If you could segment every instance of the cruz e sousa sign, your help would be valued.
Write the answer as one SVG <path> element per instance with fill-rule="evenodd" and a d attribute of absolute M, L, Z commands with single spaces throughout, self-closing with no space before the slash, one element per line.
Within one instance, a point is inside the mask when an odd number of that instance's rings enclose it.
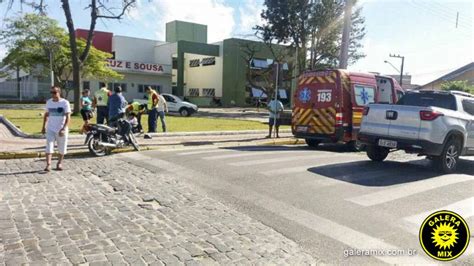
<path fill-rule="evenodd" d="M 145 63 L 117 60 L 110 59 L 106 61 L 108 66 L 109 67 L 114 70 L 119 71 L 130 71 L 137 72 L 154 73 L 161 74 L 165 73 L 165 69 L 163 65 L 150 63 Z"/>

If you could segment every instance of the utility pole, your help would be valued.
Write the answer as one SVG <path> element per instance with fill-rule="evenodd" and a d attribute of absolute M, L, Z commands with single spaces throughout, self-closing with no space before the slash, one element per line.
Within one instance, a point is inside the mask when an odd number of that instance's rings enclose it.
<path fill-rule="evenodd" d="M 278 100 L 279 79 L 280 69 L 280 64 L 281 63 L 277 62 L 276 67 L 276 71 L 275 90 L 274 99 L 275 103 L 275 107 L 279 106 L 276 104 Z M 276 107 L 276 112 L 277 114 L 275 118 L 274 119 L 273 130 L 274 128 L 273 134 L 274 136 L 272 137 L 276 138 L 277 130 L 276 130 L 278 115 L 278 110 Z M 269 107 L 272 108 L 272 106 Z"/>
<path fill-rule="evenodd" d="M 344 26 L 343 30 L 341 48 L 339 60 L 339 68 L 343 69 L 347 68 L 350 37 L 351 25 L 351 20 L 352 10 L 353 0 L 346 0 L 345 6 L 344 17 Z"/>
<path fill-rule="evenodd" d="M 400 76 L 400 80 L 399 85 L 402 86 L 403 71 L 404 65 L 404 58 L 406 57 L 399 55 L 391 54 L 388 56 L 395 58 L 400 58 L 401 60 Z"/>

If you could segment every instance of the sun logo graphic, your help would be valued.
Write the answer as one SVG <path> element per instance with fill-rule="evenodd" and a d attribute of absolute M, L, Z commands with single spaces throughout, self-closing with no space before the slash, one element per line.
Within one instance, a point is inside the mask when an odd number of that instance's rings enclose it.
<path fill-rule="evenodd" d="M 442 223 L 439 225 L 437 225 L 437 227 L 433 229 L 432 235 L 433 243 L 435 244 L 435 248 L 439 246 L 440 249 L 445 249 L 443 250 L 449 249 L 454 246 L 457 241 L 455 241 L 459 238 L 457 237 L 458 233 L 456 231 L 458 230 L 454 228 L 454 226 L 449 223 Z"/>
<path fill-rule="evenodd" d="M 467 248 L 469 243 L 470 234 L 468 226 L 464 219 L 459 215 L 450 211 L 438 211 L 427 217 L 421 226 L 419 235 L 420 243 L 424 251 L 431 257 L 437 260 L 448 261 L 455 259 L 462 255 Z"/>

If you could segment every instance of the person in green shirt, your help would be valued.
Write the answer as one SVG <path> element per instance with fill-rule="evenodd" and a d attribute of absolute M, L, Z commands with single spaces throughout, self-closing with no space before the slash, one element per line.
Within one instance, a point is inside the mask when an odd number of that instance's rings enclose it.
<path fill-rule="evenodd" d="M 81 110 L 80 111 L 82 117 L 84 122 L 82 127 L 80 131 L 81 134 L 83 134 L 87 127 L 91 118 L 93 117 L 92 104 L 92 100 L 90 97 L 90 90 L 86 89 L 82 91 L 82 95 L 80 99 Z"/>

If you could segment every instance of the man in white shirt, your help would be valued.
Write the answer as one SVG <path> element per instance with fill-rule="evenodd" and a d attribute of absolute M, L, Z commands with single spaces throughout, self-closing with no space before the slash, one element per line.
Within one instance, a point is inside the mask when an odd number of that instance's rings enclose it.
<path fill-rule="evenodd" d="M 156 93 L 158 96 L 158 102 L 156 108 L 158 112 L 158 116 L 160 117 L 161 125 L 162 123 L 162 128 L 163 132 L 166 132 L 165 111 L 166 113 L 168 112 L 168 108 L 167 103 L 164 97 L 157 92 Z"/>
<path fill-rule="evenodd" d="M 64 156 L 67 152 L 67 148 L 68 128 L 70 120 L 71 111 L 69 102 L 65 99 L 61 98 L 61 91 L 59 87 L 53 86 L 50 91 L 52 98 L 46 102 L 45 112 L 43 122 L 42 133 L 46 135 L 46 147 L 45 149 L 47 166 L 44 170 L 48 172 L 51 170 L 51 165 L 52 155 L 54 151 L 54 145 L 56 141 L 59 153 L 59 155 L 56 170 L 62 170 L 62 164 Z"/>
<path fill-rule="evenodd" d="M 276 137 L 279 138 L 280 114 L 284 111 L 284 107 L 281 101 L 273 99 L 268 103 L 267 109 L 268 107 L 269 113 L 269 135 L 265 138 L 271 138 L 273 125 L 274 127 L 275 125 Z"/>

